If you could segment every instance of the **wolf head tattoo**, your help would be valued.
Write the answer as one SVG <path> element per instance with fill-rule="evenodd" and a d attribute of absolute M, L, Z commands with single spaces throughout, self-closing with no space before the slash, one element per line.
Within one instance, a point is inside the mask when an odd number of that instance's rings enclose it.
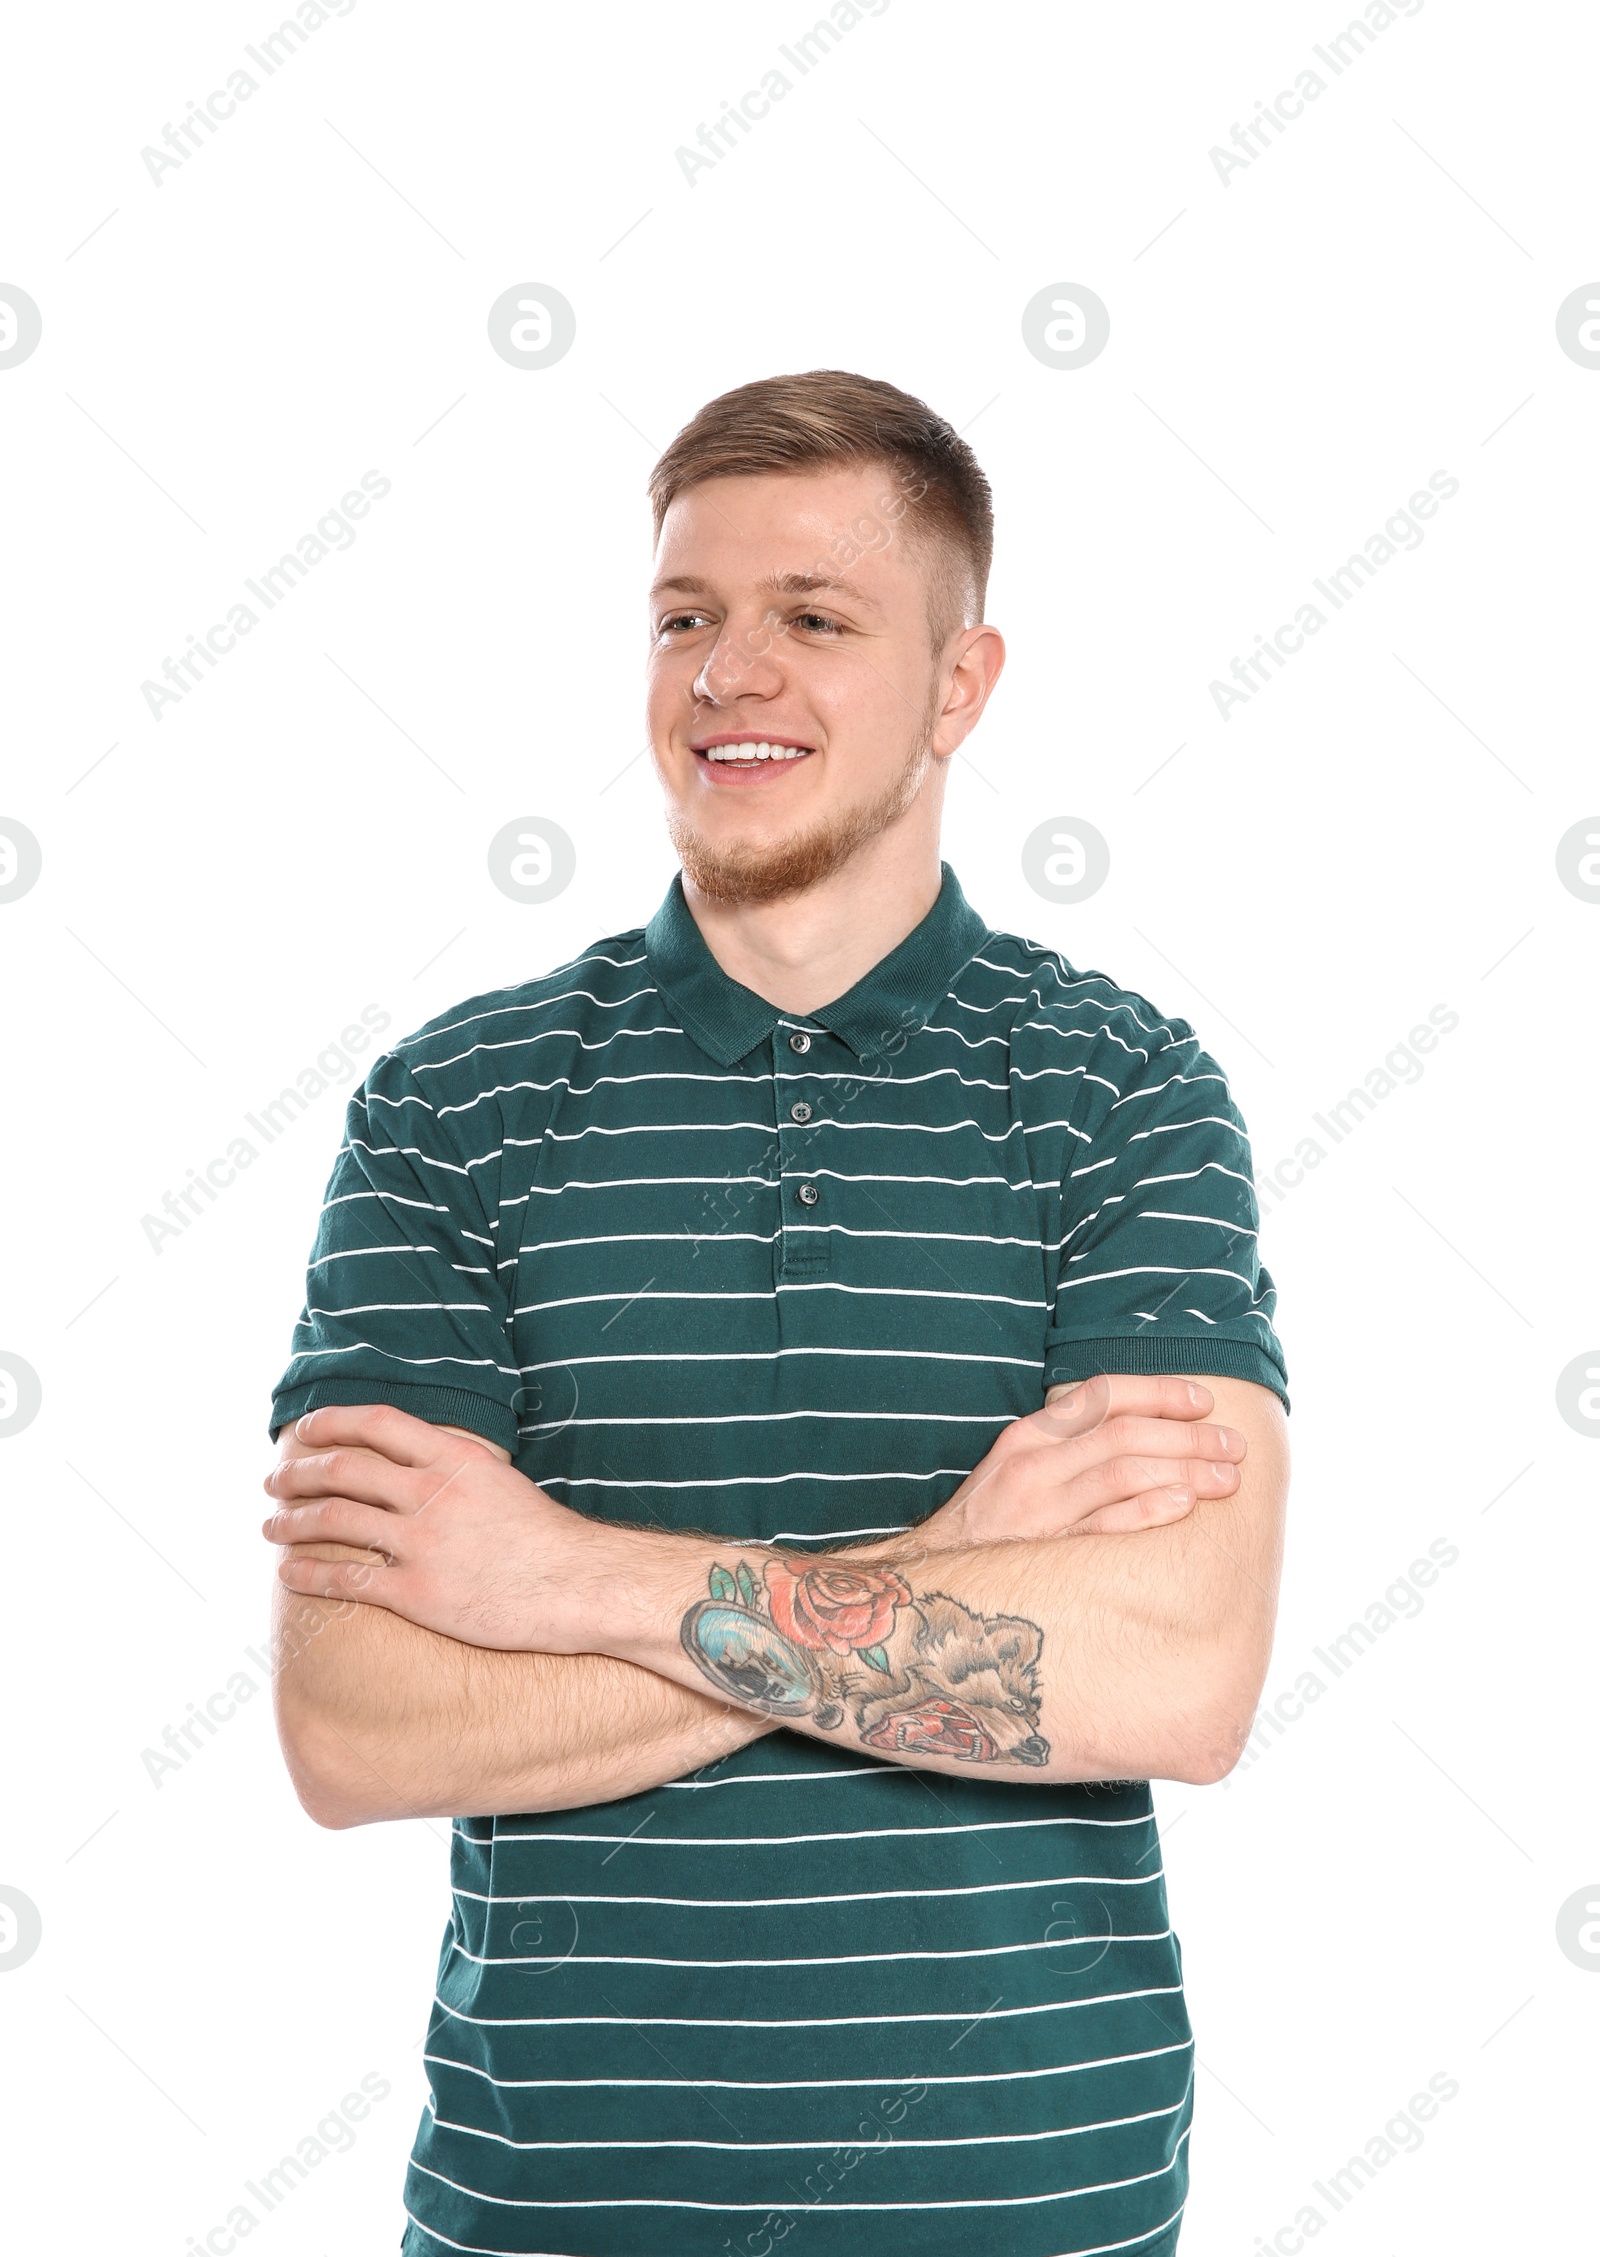
<path fill-rule="evenodd" d="M 712 1568 L 709 1599 L 691 1609 L 682 1626 L 682 1642 L 707 1677 L 744 1704 L 832 1731 L 850 1715 L 864 1745 L 892 1755 L 944 1755 L 972 1763 L 1015 1762 L 1037 1767 L 1049 1762 L 1049 1743 L 1039 1734 L 1041 1629 L 1023 1617 L 980 1615 L 944 1593 L 915 1594 L 893 1569 L 834 1562 L 798 1569 L 769 1560 L 759 1584 L 744 1561 L 734 1570 Z"/>
<path fill-rule="evenodd" d="M 1036 1671 L 1042 1645 L 1041 1629 L 1021 1617 L 982 1617 L 947 1595 L 929 1594 L 915 1603 L 909 1648 L 894 1655 L 900 1665 L 888 1679 L 866 1680 L 866 1673 L 853 1671 L 845 1691 L 865 1744 L 888 1751 L 941 1753 L 976 1762 L 1009 1760 L 1035 1766 L 1048 1762 L 1048 1743 L 1037 1733 L 1041 1708 Z"/>

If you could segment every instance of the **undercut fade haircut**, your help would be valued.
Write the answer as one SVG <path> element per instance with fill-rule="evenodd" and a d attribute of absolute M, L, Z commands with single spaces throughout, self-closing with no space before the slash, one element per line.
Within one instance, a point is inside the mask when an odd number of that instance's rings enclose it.
<path fill-rule="evenodd" d="M 918 399 L 885 382 L 840 370 L 815 370 L 755 381 L 724 393 L 703 406 L 663 452 L 648 480 L 656 541 L 673 498 L 688 488 L 711 478 L 811 472 L 851 464 L 882 464 L 889 476 L 869 519 L 841 530 L 836 549 L 880 547 L 896 534 L 912 543 L 929 580 L 929 637 L 936 656 L 957 629 L 982 621 L 993 548 L 992 488 L 972 451 L 950 424 Z"/>

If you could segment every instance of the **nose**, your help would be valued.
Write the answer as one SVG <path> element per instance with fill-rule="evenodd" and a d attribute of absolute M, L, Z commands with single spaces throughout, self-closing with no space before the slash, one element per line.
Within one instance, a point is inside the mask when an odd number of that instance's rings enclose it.
<path fill-rule="evenodd" d="M 1030 1765 L 1043 1765 L 1048 1759 L 1049 1751 L 1048 1742 L 1035 1734 L 1019 1743 L 1011 1752 L 1015 1759 Z"/>
<path fill-rule="evenodd" d="M 763 621 L 738 625 L 730 620 L 716 641 L 693 685 L 693 693 L 701 703 L 721 705 L 742 693 L 769 698 L 781 686 L 782 674 L 773 653 L 775 634 Z"/>

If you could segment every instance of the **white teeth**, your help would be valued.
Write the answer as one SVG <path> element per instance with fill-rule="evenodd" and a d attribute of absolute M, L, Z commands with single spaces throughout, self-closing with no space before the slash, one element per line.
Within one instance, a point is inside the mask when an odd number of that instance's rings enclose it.
<path fill-rule="evenodd" d="M 733 761 L 746 763 L 757 760 L 793 760 L 806 756 L 805 748 L 782 746 L 762 742 L 724 745 L 708 748 L 707 757 L 715 761 L 724 762 Z"/>

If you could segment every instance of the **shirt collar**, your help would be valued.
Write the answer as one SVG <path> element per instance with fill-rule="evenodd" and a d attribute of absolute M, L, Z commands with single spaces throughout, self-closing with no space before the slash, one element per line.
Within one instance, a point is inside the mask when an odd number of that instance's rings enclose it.
<path fill-rule="evenodd" d="M 898 1054 L 908 1036 L 920 1030 L 957 975 L 988 937 L 989 928 L 969 905 L 950 865 L 941 863 L 942 889 L 927 915 L 905 939 L 837 1000 L 803 1017 L 780 1009 L 727 975 L 713 957 L 685 901 L 679 872 L 644 933 L 653 980 L 696 1042 L 721 1064 L 732 1064 L 767 1039 L 780 1024 L 816 1024 L 839 1036 L 862 1061 Z"/>

